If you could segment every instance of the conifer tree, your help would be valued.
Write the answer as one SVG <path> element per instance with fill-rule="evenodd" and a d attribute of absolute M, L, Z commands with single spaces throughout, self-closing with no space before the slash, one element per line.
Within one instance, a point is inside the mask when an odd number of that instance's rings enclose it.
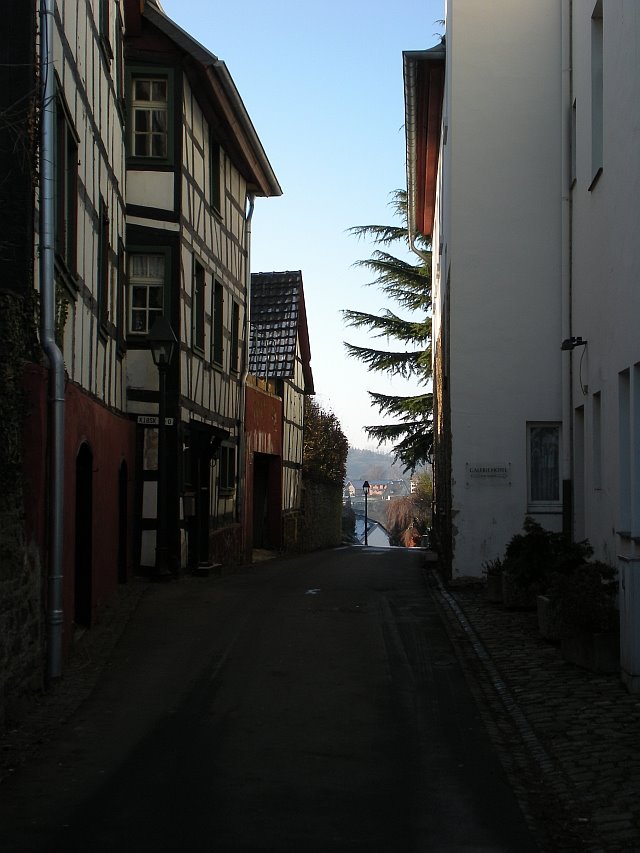
<path fill-rule="evenodd" d="M 342 311 L 346 324 L 354 328 L 368 328 L 373 338 L 387 338 L 399 343 L 393 350 L 358 346 L 345 342 L 347 353 L 367 365 L 369 370 L 407 379 L 415 378 L 417 386 L 425 387 L 424 392 L 409 396 L 398 396 L 368 391 L 380 413 L 397 417 L 397 423 L 364 426 L 367 434 L 380 443 L 392 441 L 394 455 L 410 472 L 430 460 L 433 444 L 432 414 L 433 410 L 433 394 L 426 390 L 431 378 L 431 265 L 421 260 L 414 265 L 386 251 L 389 246 L 400 243 L 409 248 L 407 221 L 407 195 L 405 189 L 392 192 L 390 206 L 402 224 L 387 226 L 369 225 L 350 228 L 349 233 L 359 238 L 371 239 L 378 247 L 369 259 L 357 261 L 355 265 L 369 270 L 376 277 L 367 285 L 377 287 L 412 316 L 409 320 L 388 309 L 376 315 L 354 310 Z M 423 241 L 419 247 L 426 257 L 430 257 L 430 246 Z"/>

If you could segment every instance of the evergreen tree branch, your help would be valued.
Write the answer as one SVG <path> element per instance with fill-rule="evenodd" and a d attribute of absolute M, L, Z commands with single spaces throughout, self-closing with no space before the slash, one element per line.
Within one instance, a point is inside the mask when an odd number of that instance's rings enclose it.
<path fill-rule="evenodd" d="M 349 356 L 357 358 L 367 365 L 369 369 L 378 372 L 387 372 L 392 376 L 400 376 L 406 379 L 421 371 L 420 362 L 423 351 L 411 352 L 389 352 L 358 346 L 343 342 Z"/>

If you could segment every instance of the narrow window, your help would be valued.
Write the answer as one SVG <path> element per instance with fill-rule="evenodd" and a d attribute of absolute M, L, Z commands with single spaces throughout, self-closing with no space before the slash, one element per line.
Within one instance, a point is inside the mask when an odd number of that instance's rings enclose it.
<path fill-rule="evenodd" d="M 55 248 L 58 259 L 69 274 L 76 276 L 77 221 L 78 152 L 77 141 L 62 103 L 57 101 L 55 163 L 54 169 L 55 181 Z"/>
<path fill-rule="evenodd" d="M 221 178 L 221 155 L 220 146 L 210 133 L 209 143 L 210 159 L 210 202 L 211 206 L 216 212 L 221 213 L 222 207 Z"/>
<path fill-rule="evenodd" d="M 626 369 L 618 374 L 618 433 L 619 455 L 619 532 L 629 535 L 631 530 L 631 444 L 630 421 L 631 409 L 630 386 L 630 371 Z"/>
<path fill-rule="evenodd" d="M 577 178 L 577 154 L 576 150 L 577 140 L 577 111 L 576 100 L 574 99 L 571 109 L 570 124 L 570 144 L 571 148 L 570 155 L 570 184 L 572 187 L 575 183 Z"/>
<path fill-rule="evenodd" d="M 235 488 L 236 482 L 236 448 L 228 445 L 224 445 L 220 448 L 219 467 L 219 490 L 221 494 L 231 494 Z"/>
<path fill-rule="evenodd" d="M 594 8 L 591 20 L 591 116 L 592 138 L 592 187 L 601 173 L 603 166 L 603 29 L 602 0 L 598 0 Z"/>
<path fill-rule="evenodd" d="M 109 318 L 109 273 L 110 269 L 109 256 L 109 219 L 106 204 L 101 197 L 99 209 L 98 242 L 97 275 L 98 275 L 97 288 L 98 316 L 100 325 L 104 327 Z"/>
<path fill-rule="evenodd" d="M 125 300 L 126 276 L 125 269 L 125 249 L 122 240 L 119 240 L 118 245 L 116 295 L 116 329 L 118 348 L 120 354 L 124 353 L 125 320 L 124 312 Z"/>
<path fill-rule="evenodd" d="M 574 424 L 574 537 L 578 540 L 585 539 L 585 417 L 584 406 L 580 406 L 575 409 Z"/>
<path fill-rule="evenodd" d="M 601 395 L 599 391 L 593 395 L 592 408 L 592 466 L 593 488 L 597 490 L 602 489 L 602 418 Z"/>
<path fill-rule="evenodd" d="M 224 326 L 223 322 L 224 292 L 222 284 L 216 280 L 214 285 L 213 304 L 213 323 L 212 346 L 212 361 L 221 367 L 223 363 L 223 334 Z"/>
<path fill-rule="evenodd" d="M 192 331 L 193 335 L 193 346 L 200 350 L 204 350 L 205 340 L 205 269 L 194 257 L 193 264 L 193 285 L 192 308 L 193 327 Z"/>
<path fill-rule="evenodd" d="M 115 54 L 116 66 L 115 68 L 116 96 L 121 109 L 124 105 L 124 63 L 123 40 L 123 23 L 119 8 L 116 26 L 116 50 Z"/>
<path fill-rule="evenodd" d="M 238 303 L 234 301 L 232 311 L 231 344 L 231 362 L 230 369 L 234 372 L 238 372 L 240 364 L 240 350 L 239 343 L 240 321 L 240 307 Z"/>
<path fill-rule="evenodd" d="M 636 363 L 633 368 L 633 383 L 631 391 L 632 399 L 632 419 L 630 423 L 631 483 L 631 507 L 630 511 L 631 517 L 631 533 L 633 537 L 640 537 L 640 439 L 639 435 L 640 423 L 640 364 Z"/>
<path fill-rule="evenodd" d="M 132 128 L 132 151 L 134 156 L 138 157 L 156 159 L 167 159 L 169 155 L 168 84 L 167 78 L 155 77 L 133 77 L 132 82 L 132 111 L 133 115 Z"/>
<path fill-rule="evenodd" d="M 529 468 L 528 501 L 530 510 L 549 508 L 559 508 L 561 502 L 560 485 L 560 424 L 539 423 L 528 425 L 528 458 Z"/>
<path fill-rule="evenodd" d="M 99 34 L 101 46 L 108 60 L 112 59 L 113 55 L 110 38 L 110 5 L 113 0 L 99 0 Z"/>
<path fill-rule="evenodd" d="M 130 297 L 129 320 L 129 333 L 135 335 L 147 335 L 156 317 L 162 314 L 164 308 L 165 258 L 164 254 L 152 254 L 134 253 L 129 256 L 129 285 Z"/>

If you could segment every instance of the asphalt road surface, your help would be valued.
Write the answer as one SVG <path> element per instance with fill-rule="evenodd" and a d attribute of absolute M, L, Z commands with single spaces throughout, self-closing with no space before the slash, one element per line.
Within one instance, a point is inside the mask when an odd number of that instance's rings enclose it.
<path fill-rule="evenodd" d="M 402 549 L 346 548 L 263 564 L 222 578 L 190 579 L 147 590 L 93 693 L 38 758 L 0 786 L 0 852 L 104 853 L 267 851 L 301 853 L 340 851 L 505 851 L 521 853 L 535 849 L 424 580 L 422 552 Z"/>

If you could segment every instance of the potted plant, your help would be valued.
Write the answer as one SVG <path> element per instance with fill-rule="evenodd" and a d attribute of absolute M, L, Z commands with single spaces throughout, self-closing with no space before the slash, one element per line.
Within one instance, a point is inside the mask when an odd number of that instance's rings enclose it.
<path fill-rule="evenodd" d="M 588 540 L 573 542 L 561 533 L 554 533 L 550 535 L 551 553 L 547 572 L 541 582 L 539 594 L 537 596 L 537 611 L 539 631 L 543 638 L 555 642 L 559 642 L 562 634 L 562 619 L 558 609 L 557 603 L 549 594 L 550 589 L 557 580 L 571 575 L 580 566 L 585 565 L 594 552 Z"/>
<path fill-rule="evenodd" d="M 565 660 L 595 672 L 616 672 L 619 667 L 619 614 L 616 606 L 617 580 L 615 567 L 600 561 L 593 561 L 577 567 L 569 574 L 559 574 L 553 579 L 549 593 L 549 597 L 558 614 L 561 627 L 561 652 Z"/>
<path fill-rule="evenodd" d="M 497 603 L 502 602 L 503 598 L 502 593 L 502 584 L 503 564 L 500 558 L 487 561 L 483 563 L 483 573 L 486 577 L 486 595 L 489 602 Z"/>

